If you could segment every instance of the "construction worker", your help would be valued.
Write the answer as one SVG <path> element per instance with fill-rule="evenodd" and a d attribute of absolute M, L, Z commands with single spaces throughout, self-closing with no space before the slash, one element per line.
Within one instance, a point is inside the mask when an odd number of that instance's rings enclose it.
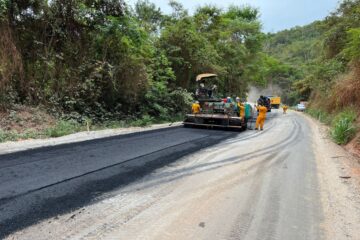
<path fill-rule="evenodd" d="M 240 118 L 241 116 L 244 120 L 245 118 L 245 107 L 243 103 L 239 102 L 238 105 L 240 113 L 239 111 Z"/>
<path fill-rule="evenodd" d="M 200 113 L 201 109 L 199 102 L 200 101 L 195 101 L 192 105 L 192 113 L 195 114 Z"/>
<path fill-rule="evenodd" d="M 283 114 L 286 114 L 288 107 L 287 105 L 283 105 Z"/>
<path fill-rule="evenodd" d="M 217 88 L 217 86 L 216 85 L 212 85 L 214 86 L 210 89 L 208 89 L 208 96 L 209 98 L 213 98 L 213 95 Z"/>
<path fill-rule="evenodd" d="M 259 126 L 261 131 L 262 130 L 263 130 L 264 123 L 266 118 L 267 109 L 268 108 L 262 105 L 258 105 L 257 108 L 257 109 L 259 112 L 258 116 L 256 121 L 255 130 L 259 130 Z"/>
<path fill-rule="evenodd" d="M 242 105 L 240 98 L 238 97 L 236 97 L 236 103 L 234 107 L 235 111 L 238 115 L 244 119 L 245 119 L 245 107 L 243 103 Z"/>
<path fill-rule="evenodd" d="M 260 105 L 265 105 L 265 100 L 263 95 L 262 94 L 258 100 L 257 99 L 257 104 Z"/>
<path fill-rule="evenodd" d="M 237 114 L 238 116 L 240 113 L 240 107 L 239 109 L 240 98 L 238 97 L 236 97 L 236 104 L 234 106 L 234 110 Z"/>

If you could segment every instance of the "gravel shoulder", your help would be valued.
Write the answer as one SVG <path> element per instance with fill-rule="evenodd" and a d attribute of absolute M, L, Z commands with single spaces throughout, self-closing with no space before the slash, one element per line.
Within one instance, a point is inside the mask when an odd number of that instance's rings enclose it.
<path fill-rule="evenodd" d="M 337 240 L 350 239 L 360 239 L 360 159 L 355 156 L 340 146 L 332 142 L 328 134 L 328 127 L 322 124 L 308 116 L 304 115 L 304 118 L 308 121 L 312 131 L 314 152 L 316 157 L 318 172 L 318 176 L 320 188 L 320 192 L 324 215 L 324 227 L 327 235 L 327 239 Z"/>
<path fill-rule="evenodd" d="M 176 127 L 181 125 L 181 122 L 176 122 L 174 123 L 156 124 L 146 127 L 134 127 L 114 129 L 109 129 L 94 131 L 88 131 L 80 132 L 56 138 L 40 139 L 32 139 L 20 141 L 8 142 L 0 143 L 0 155 L 29 150 L 45 147 L 57 146 L 65 144 L 82 142 L 92 140 L 123 135 L 127 134 L 144 132 L 154 130 L 163 129 L 171 127 Z"/>

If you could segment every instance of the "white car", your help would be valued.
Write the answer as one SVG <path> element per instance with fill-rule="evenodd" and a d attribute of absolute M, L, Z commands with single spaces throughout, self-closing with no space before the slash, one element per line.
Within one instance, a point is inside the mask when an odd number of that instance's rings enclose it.
<path fill-rule="evenodd" d="M 297 104 L 296 110 L 299 111 L 303 112 L 303 110 L 304 112 L 306 108 L 304 104 Z"/>

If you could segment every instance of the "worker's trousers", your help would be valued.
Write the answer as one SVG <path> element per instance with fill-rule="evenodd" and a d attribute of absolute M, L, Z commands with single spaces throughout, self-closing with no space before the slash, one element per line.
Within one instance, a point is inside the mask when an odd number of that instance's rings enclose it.
<path fill-rule="evenodd" d="M 265 117 L 259 116 L 258 115 L 256 122 L 255 129 L 258 129 L 260 125 L 260 129 L 263 129 L 264 124 L 265 120 Z"/>

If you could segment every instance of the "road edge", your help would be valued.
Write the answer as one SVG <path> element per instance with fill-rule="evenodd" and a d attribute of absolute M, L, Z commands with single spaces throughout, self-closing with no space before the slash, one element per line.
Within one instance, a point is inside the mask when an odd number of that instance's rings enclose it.
<path fill-rule="evenodd" d="M 93 131 L 87 131 L 79 132 L 60 137 L 55 138 L 35 139 L 29 139 L 21 141 L 11 141 L 0 143 L 0 156 L 3 155 L 20 152 L 31 150 L 35 150 L 48 147 L 52 147 L 76 143 L 80 143 L 88 141 L 97 140 L 120 136 L 130 134 L 141 133 L 145 133 L 150 131 L 154 131 L 182 126 L 182 122 L 173 122 L 175 123 L 155 124 L 150 126 L 144 127 L 134 127 L 113 129 L 109 129 Z"/>
<path fill-rule="evenodd" d="M 331 140 L 328 133 L 329 127 L 306 115 L 297 113 L 299 115 L 303 116 L 309 124 L 311 128 L 312 134 L 313 147 L 315 155 L 318 172 L 318 177 L 320 192 L 320 196 L 323 208 L 324 219 L 323 226 L 325 233 L 325 239 L 337 240 L 352 239 L 360 239 L 360 209 L 356 206 L 360 205 L 360 173 L 358 176 L 352 169 L 360 169 L 359 158 L 354 155 L 343 147 L 338 145 Z"/>

